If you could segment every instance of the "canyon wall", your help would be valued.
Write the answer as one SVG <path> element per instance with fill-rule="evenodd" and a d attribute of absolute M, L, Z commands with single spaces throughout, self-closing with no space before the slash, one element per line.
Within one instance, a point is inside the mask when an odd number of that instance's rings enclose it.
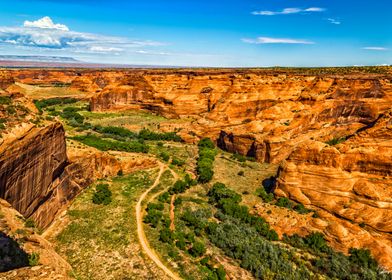
<path fill-rule="evenodd" d="M 18 82 L 40 85 L 61 83 L 92 96 L 90 104 L 93 111 L 137 109 L 148 110 L 170 118 L 191 118 L 179 133 L 186 141 L 195 141 L 206 136 L 213 138 L 222 149 L 255 157 L 258 161 L 281 164 L 275 191 L 276 195 L 289 197 L 319 212 L 322 218 L 304 223 L 301 227 L 291 226 L 291 234 L 306 228 L 322 231 L 337 249 L 344 251 L 351 247 L 367 247 L 385 267 L 392 270 L 392 183 L 391 179 L 392 151 L 391 134 L 392 70 L 380 73 L 308 73 L 285 71 L 243 70 L 129 70 L 119 71 L 69 70 L 65 71 L 47 70 L 40 74 L 38 70 L 25 70 L 18 72 L 11 72 L 11 76 Z M 81 185 L 67 178 L 83 178 L 75 165 L 67 165 L 57 181 L 59 186 Z"/>
<path fill-rule="evenodd" d="M 43 129 L 33 128 L 10 145 L 2 145 L 0 155 L 0 197 L 6 200 L 18 211 L 26 217 L 39 213 L 42 206 L 53 194 L 55 190 L 53 183 L 62 174 L 67 163 L 67 159 L 64 130 L 61 124 L 55 123 Z M 41 227 L 46 223 L 40 222 Z"/>

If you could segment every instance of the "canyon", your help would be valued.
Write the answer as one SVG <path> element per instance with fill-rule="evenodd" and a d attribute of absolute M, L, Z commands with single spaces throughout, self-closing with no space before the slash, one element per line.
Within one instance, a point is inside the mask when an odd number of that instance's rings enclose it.
<path fill-rule="evenodd" d="M 323 232 L 333 247 L 345 253 L 352 247 L 367 247 L 384 268 L 392 270 L 392 74 L 391 67 L 383 67 L 381 71 L 347 70 L 341 72 L 333 70 L 279 69 L 200 69 L 147 70 L 19 69 L 0 70 L 0 96 L 7 96 L 17 113 L 9 115 L 6 105 L 1 105 L 1 119 L 7 119 L 0 146 L 0 196 L 25 217 L 33 219 L 41 229 L 47 229 L 82 190 L 98 179 L 114 176 L 121 170 L 127 173 L 158 164 L 153 158 L 137 157 L 128 158 L 125 154 L 105 153 L 92 148 L 78 148 L 67 140 L 63 125 L 53 120 L 43 120 L 38 126 L 34 122 L 40 114 L 31 101 L 36 98 L 25 89 L 30 86 L 66 88 L 70 96 L 89 101 L 91 112 L 120 112 L 126 110 L 145 110 L 170 119 L 184 120 L 161 128 L 168 131 L 176 130 L 187 143 L 195 143 L 203 137 L 210 137 L 222 150 L 255 158 L 259 162 L 279 165 L 274 192 L 277 196 L 289 198 L 319 212 L 321 218 L 295 219 L 288 228 L 284 216 L 268 215 L 259 204 L 254 211 L 269 220 L 278 233 L 303 233 L 312 229 Z"/>

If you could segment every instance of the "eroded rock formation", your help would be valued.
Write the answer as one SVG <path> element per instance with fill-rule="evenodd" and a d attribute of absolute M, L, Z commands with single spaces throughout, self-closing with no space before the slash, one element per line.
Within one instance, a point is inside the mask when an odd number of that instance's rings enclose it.
<path fill-rule="evenodd" d="M 91 100 L 91 108 L 96 111 L 134 109 L 145 109 L 170 118 L 192 118 L 180 133 L 183 138 L 190 142 L 206 136 L 212 137 L 222 149 L 256 157 L 260 162 L 281 163 L 276 194 L 286 196 L 319 210 L 322 218 L 303 222 L 295 222 L 290 227 L 290 233 L 306 233 L 306 228 L 322 231 L 335 248 L 346 252 L 349 247 L 368 247 L 387 268 L 392 269 L 391 252 L 392 208 L 391 171 L 391 119 L 390 106 L 392 99 L 392 72 L 389 67 L 378 73 L 350 72 L 338 73 L 325 71 L 281 70 L 120 70 L 106 71 L 84 70 L 27 70 L 11 72 L 11 76 L 18 82 L 40 85 L 51 84 L 62 84 L 94 96 Z M 65 167 L 64 172 L 79 174 L 74 164 Z M 276 221 L 276 227 L 284 233 L 285 224 Z M 342 144 L 332 145 L 346 139 Z M 78 179 L 83 175 L 73 175 Z"/>

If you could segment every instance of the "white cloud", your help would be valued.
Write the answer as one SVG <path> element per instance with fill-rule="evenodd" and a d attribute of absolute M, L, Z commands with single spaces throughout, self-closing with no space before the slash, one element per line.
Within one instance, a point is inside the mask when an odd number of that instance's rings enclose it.
<path fill-rule="evenodd" d="M 167 45 L 163 43 L 150 40 L 132 40 L 127 38 L 101 35 L 96 34 L 71 31 L 65 24 L 54 23 L 50 17 L 45 17 L 35 21 L 25 21 L 22 27 L 12 27 L 0 26 L 0 45 L 12 45 L 30 48 L 41 49 L 56 49 L 61 50 L 65 49 L 77 53 L 104 53 L 121 52 L 126 51 L 132 48 L 143 47 L 153 47 Z"/>
<path fill-rule="evenodd" d="M 91 48 L 90 46 L 90 51 L 100 53 L 105 53 L 116 52 L 120 52 L 124 50 L 124 49 L 119 48 L 115 47 L 110 47 L 96 46 L 92 46 Z"/>
<path fill-rule="evenodd" d="M 326 19 L 331 23 L 336 25 L 340 25 L 341 23 L 342 22 L 336 19 L 330 18 Z"/>
<path fill-rule="evenodd" d="M 25 21 L 23 26 L 26 27 L 34 28 L 51 29 L 55 29 L 65 31 L 69 31 L 69 29 L 66 25 L 60 24 L 54 24 L 51 18 L 47 16 L 44 17 L 35 21 Z"/>
<path fill-rule="evenodd" d="M 377 47 L 374 46 L 370 47 L 363 47 L 362 49 L 366 50 L 381 51 L 387 51 L 388 49 L 389 48 L 381 47 Z"/>
<path fill-rule="evenodd" d="M 255 11 L 251 13 L 254 15 L 270 16 L 279 15 L 284 15 L 293 14 L 306 13 L 323 12 L 327 10 L 325 8 L 315 7 L 311 7 L 309 8 L 304 9 L 298 8 L 286 8 L 280 11 L 271 11 L 267 10 L 261 11 Z"/>
<path fill-rule="evenodd" d="M 248 39 L 246 38 L 242 39 L 243 42 L 253 44 L 315 44 L 314 42 L 306 40 L 300 39 L 281 38 L 263 37 L 259 37 L 255 39 Z"/>

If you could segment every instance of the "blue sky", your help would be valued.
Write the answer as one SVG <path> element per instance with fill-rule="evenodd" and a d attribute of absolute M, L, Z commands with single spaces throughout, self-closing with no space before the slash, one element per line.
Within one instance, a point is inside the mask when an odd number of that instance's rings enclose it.
<path fill-rule="evenodd" d="M 88 62 L 185 66 L 224 66 L 243 67 L 266 66 L 331 66 L 392 64 L 392 1 L 388 0 L 222 0 L 202 0 L 196 1 L 176 0 L 130 1 L 110 0 L 59 0 L 2 0 L 0 6 L 0 54 L 69 56 Z"/>

